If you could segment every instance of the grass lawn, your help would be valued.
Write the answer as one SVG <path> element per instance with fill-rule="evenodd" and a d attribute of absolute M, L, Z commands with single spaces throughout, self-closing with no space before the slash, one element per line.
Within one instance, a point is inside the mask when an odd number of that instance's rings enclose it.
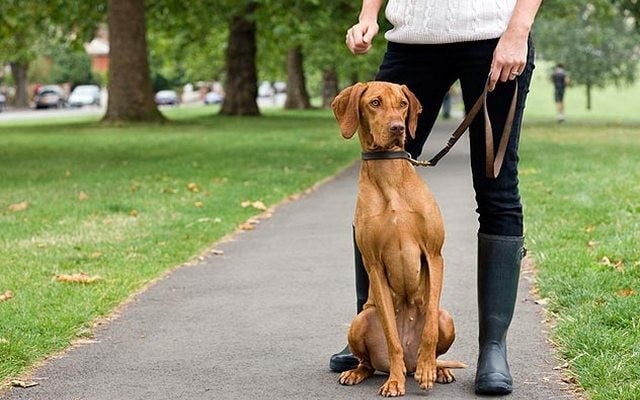
<path fill-rule="evenodd" d="M 592 399 L 640 399 L 640 235 L 640 125 L 608 125 L 593 123 L 589 124 L 546 125 L 538 124 L 527 128 L 521 144 L 521 184 L 526 213 L 527 243 L 539 267 L 538 284 L 541 297 L 550 299 L 549 306 L 557 325 L 553 336 L 562 356 L 568 360 L 571 369 Z"/>
<path fill-rule="evenodd" d="M 274 113 L 263 118 L 225 118 L 212 115 L 211 109 L 195 108 L 169 111 L 176 122 L 164 125 L 136 125 L 118 128 L 100 126 L 94 122 L 20 123 L 0 126 L 0 292 L 13 291 L 13 299 L 0 302 L 0 383 L 22 371 L 48 354 L 66 348 L 73 339 L 90 336 L 93 320 L 108 313 L 131 294 L 165 271 L 190 259 L 259 211 L 252 207 L 241 207 L 243 201 L 261 201 L 267 205 L 273 205 L 347 166 L 358 152 L 357 142 L 343 140 L 329 112 Z M 91 284 L 62 283 L 54 280 L 56 275 L 82 272 L 102 277 L 101 281 Z"/>

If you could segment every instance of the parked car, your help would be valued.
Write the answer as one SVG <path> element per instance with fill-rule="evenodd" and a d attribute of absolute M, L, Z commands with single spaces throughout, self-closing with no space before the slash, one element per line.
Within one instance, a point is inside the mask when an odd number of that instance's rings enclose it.
<path fill-rule="evenodd" d="M 81 107 L 87 105 L 94 105 L 99 106 L 101 103 L 101 96 L 100 87 L 96 85 L 79 85 L 74 88 L 69 97 L 68 102 L 70 106 L 75 107 Z"/>
<path fill-rule="evenodd" d="M 162 90 L 157 92 L 155 96 L 155 101 L 157 105 L 178 105 L 178 96 L 176 91 L 172 90 Z"/>
<path fill-rule="evenodd" d="M 56 85 L 47 85 L 39 88 L 34 98 L 35 108 L 37 109 L 54 107 L 55 108 L 64 108 L 67 104 L 67 100 L 66 95 L 64 91 L 60 86 Z"/>
<path fill-rule="evenodd" d="M 204 100 L 205 105 L 206 104 L 218 104 L 222 103 L 223 99 L 223 96 L 219 93 L 213 91 L 209 91 L 211 92 L 206 93 Z"/>
<path fill-rule="evenodd" d="M 0 111 L 1 113 L 6 105 L 6 98 L 1 92 L 0 95 Z"/>

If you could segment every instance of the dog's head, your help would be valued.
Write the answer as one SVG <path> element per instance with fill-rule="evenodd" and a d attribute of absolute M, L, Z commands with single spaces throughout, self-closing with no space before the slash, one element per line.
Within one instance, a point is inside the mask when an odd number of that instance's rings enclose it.
<path fill-rule="evenodd" d="M 363 150 L 368 151 L 393 150 L 404 149 L 406 130 L 414 138 L 418 115 L 422 109 L 417 97 L 404 85 L 375 81 L 366 83 L 358 83 L 343 90 L 336 97 L 331 105 L 335 116 L 339 124 L 343 138 L 351 138 L 358 130 Z"/>

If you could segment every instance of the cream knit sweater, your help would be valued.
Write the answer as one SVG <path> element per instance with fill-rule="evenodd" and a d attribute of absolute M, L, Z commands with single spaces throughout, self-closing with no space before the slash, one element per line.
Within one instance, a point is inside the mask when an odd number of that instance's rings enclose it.
<path fill-rule="evenodd" d="M 394 27 L 384 34 L 388 41 L 402 43 L 430 44 L 460 42 L 497 38 L 503 34 L 507 26 L 517 0 L 388 0 L 385 12 L 386 17 Z"/>

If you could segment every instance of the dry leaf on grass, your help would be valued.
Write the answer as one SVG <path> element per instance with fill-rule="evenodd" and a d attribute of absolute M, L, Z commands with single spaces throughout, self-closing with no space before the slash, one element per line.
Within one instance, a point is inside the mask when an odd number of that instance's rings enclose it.
<path fill-rule="evenodd" d="M 187 188 L 189 191 L 194 192 L 199 192 L 200 190 L 200 188 L 198 184 L 196 183 L 190 182 L 192 183 L 188 183 Z"/>
<path fill-rule="evenodd" d="M 202 203 L 204 202 L 198 201 L 194 203 L 194 206 L 198 208 L 204 207 L 203 206 L 204 204 Z"/>
<path fill-rule="evenodd" d="M 217 249 L 213 249 L 212 251 L 211 249 L 211 254 L 214 255 L 224 255 L 224 251 L 222 250 Z"/>
<path fill-rule="evenodd" d="M 11 290 L 7 290 L 2 294 L 0 296 L 0 302 L 3 302 L 13 298 L 13 293 Z"/>
<path fill-rule="evenodd" d="M 26 210 L 28 208 L 28 204 L 26 201 L 22 201 L 24 202 L 16 203 L 12 204 L 8 206 L 9 211 L 16 212 L 18 212 Z"/>
<path fill-rule="evenodd" d="M 250 206 L 261 211 L 266 211 L 267 209 L 266 205 L 261 201 L 252 201 L 254 202 L 248 201 L 243 201 L 240 205 L 244 208 L 246 208 Z"/>
<path fill-rule="evenodd" d="M 78 194 L 78 200 L 80 201 L 84 201 L 89 199 L 89 196 L 84 191 L 80 191 Z"/>
<path fill-rule="evenodd" d="M 621 272 L 624 271 L 624 264 L 623 260 L 616 260 L 612 261 L 606 256 L 605 256 L 601 259 L 600 264 L 611 267 L 617 271 Z"/>
<path fill-rule="evenodd" d="M 632 288 L 626 288 L 619 290 L 617 293 L 618 296 L 623 297 L 627 297 L 632 296 L 636 293 L 635 292 Z"/>
<path fill-rule="evenodd" d="M 27 388 L 39 385 L 39 383 L 33 381 L 13 380 L 10 382 L 11 386 L 25 388 Z"/>
<path fill-rule="evenodd" d="M 55 276 L 55 280 L 60 282 L 75 283 L 81 283 L 85 284 L 92 283 L 96 282 L 102 279 L 101 277 L 96 275 L 94 276 L 89 276 L 86 272 L 76 273 L 71 275 L 65 274 L 60 274 Z"/>

